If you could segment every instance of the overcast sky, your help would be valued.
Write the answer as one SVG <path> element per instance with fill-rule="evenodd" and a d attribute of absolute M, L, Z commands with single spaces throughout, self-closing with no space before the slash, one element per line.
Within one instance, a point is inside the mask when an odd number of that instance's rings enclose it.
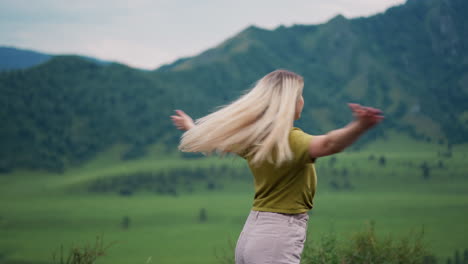
<path fill-rule="evenodd" d="M 11 46 L 39 51 L 51 54 L 79 54 L 124 63 L 134 67 L 152 69 L 181 57 L 192 56 L 217 45 L 227 38 L 231 37 L 250 25 L 271 29 L 281 25 L 289 26 L 295 24 L 316 24 L 325 22 L 336 15 L 341 14 L 348 18 L 371 15 L 382 12 L 391 6 L 403 4 L 405 0 L 230 0 L 14 0 L 0 0 L 0 46 Z"/>

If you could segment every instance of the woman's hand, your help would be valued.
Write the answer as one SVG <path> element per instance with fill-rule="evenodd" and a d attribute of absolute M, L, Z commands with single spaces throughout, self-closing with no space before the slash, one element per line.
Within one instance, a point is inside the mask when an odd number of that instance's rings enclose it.
<path fill-rule="evenodd" d="M 309 153 L 311 158 L 316 158 L 331 155 L 342 151 L 353 143 L 363 134 L 368 130 L 380 122 L 383 118 L 381 110 L 369 107 L 364 107 L 358 104 L 350 103 L 349 105 L 356 119 L 350 123 L 345 127 L 331 131 L 324 135 L 318 135 L 314 136 L 309 144 Z"/>
<path fill-rule="evenodd" d="M 348 105 L 351 109 L 355 117 L 357 122 L 365 129 L 369 129 L 377 124 L 382 120 L 385 118 L 382 115 L 382 111 L 378 109 L 370 107 L 365 107 L 358 104 L 350 103 Z"/>
<path fill-rule="evenodd" d="M 176 127 L 180 130 L 186 131 L 190 129 L 195 126 L 195 125 L 191 117 L 181 110 L 175 110 L 176 114 L 171 116 L 172 121 Z"/>

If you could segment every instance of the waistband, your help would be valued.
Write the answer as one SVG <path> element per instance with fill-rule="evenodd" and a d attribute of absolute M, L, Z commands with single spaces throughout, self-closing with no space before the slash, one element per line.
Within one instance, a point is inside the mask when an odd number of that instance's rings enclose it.
<path fill-rule="evenodd" d="M 309 217 L 310 216 L 306 213 L 292 214 L 279 213 L 263 211 L 257 211 L 251 210 L 248 219 L 250 219 L 250 221 L 255 222 L 259 219 L 266 218 L 272 218 L 286 221 L 290 224 L 295 223 L 300 225 L 301 226 L 306 227 Z"/>

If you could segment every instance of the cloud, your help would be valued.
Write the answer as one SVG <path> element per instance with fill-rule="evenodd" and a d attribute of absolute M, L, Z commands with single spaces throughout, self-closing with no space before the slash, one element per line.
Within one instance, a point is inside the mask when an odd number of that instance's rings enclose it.
<path fill-rule="evenodd" d="M 3 0 L 0 4 L 0 32 L 2 39 L 0 45 L 9 45 L 52 53 L 75 53 L 97 57 L 103 59 L 120 61 L 132 66 L 151 69 L 181 57 L 194 55 L 218 44 L 250 25 L 254 25 L 270 29 L 274 28 L 282 24 L 288 26 L 294 24 L 313 24 L 322 23 L 339 13 L 348 17 L 365 16 L 382 11 L 392 5 L 401 4 L 405 0 L 324 0 L 320 1 L 300 0 L 283 1 L 271 0 L 239 0 L 235 1 L 209 0 L 192 1 L 188 0 L 92 0 L 69 1 L 57 0 Z"/>

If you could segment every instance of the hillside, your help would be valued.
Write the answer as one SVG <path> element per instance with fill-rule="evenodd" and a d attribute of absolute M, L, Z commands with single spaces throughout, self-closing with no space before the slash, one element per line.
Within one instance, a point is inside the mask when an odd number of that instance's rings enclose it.
<path fill-rule="evenodd" d="M 55 55 L 46 54 L 31 50 L 20 49 L 11 47 L 0 46 L 0 71 L 6 71 L 26 69 L 32 67 L 39 65 L 46 62 L 55 56 Z M 88 56 L 76 55 L 72 55 L 98 64 L 105 65 L 112 63 L 113 62 L 103 60 Z"/>
<path fill-rule="evenodd" d="M 2 125 L 0 132 L 0 171 L 8 171 L 15 168 L 43 168 L 60 172 L 70 165 L 77 164 L 118 143 L 129 144 L 129 148 L 122 156 L 122 160 L 143 156 L 149 144 L 162 144 L 162 153 L 174 151 L 180 134 L 173 129 L 168 117 L 174 109 L 182 108 L 196 117 L 206 114 L 217 106 L 231 101 L 263 75 L 277 68 L 286 68 L 303 75 L 306 83 L 304 93 L 306 104 L 302 118 L 298 125 L 314 135 L 345 124 L 351 118 L 346 103 L 352 101 L 384 109 L 387 118 L 383 125 L 361 140 L 361 144 L 385 136 L 387 130 L 396 130 L 422 140 L 447 144 L 468 142 L 468 35 L 467 2 L 462 0 L 411 0 L 404 5 L 391 8 L 384 13 L 375 16 L 349 20 L 339 15 L 323 25 L 298 25 L 270 30 L 250 27 L 217 46 L 191 58 L 185 58 L 152 72 L 145 72 L 118 64 L 100 64 L 75 56 L 58 56 L 45 63 L 29 69 L 0 73 L 0 118 Z"/>
<path fill-rule="evenodd" d="M 403 6 L 395 7 L 382 14 L 368 18 L 348 20 L 341 16 L 336 17 L 324 25 L 314 26 L 299 25 L 288 28 L 280 27 L 273 31 L 251 27 L 217 47 L 207 51 L 199 56 L 178 62 L 172 68 L 165 66 L 164 71 L 180 72 L 193 71 L 209 71 L 210 68 L 223 69 L 236 79 L 246 75 L 249 81 L 256 79 L 250 76 L 253 71 L 257 76 L 276 68 L 288 68 L 300 73 L 306 78 L 306 87 L 304 93 L 312 105 L 308 109 L 321 126 L 310 125 L 309 129 L 323 127 L 325 120 L 337 119 L 324 129 L 329 129 L 349 117 L 331 117 L 331 112 L 342 112 L 344 103 L 350 100 L 378 106 L 385 109 L 390 122 L 397 121 L 395 125 L 421 137 L 435 140 L 448 138 L 455 143 L 463 141 L 467 126 L 467 115 L 465 103 L 468 95 L 467 52 L 467 37 L 468 21 L 462 13 L 468 10 L 466 1 L 453 0 L 449 1 L 423 1 L 413 0 Z"/>
<path fill-rule="evenodd" d="M 9 70 L 21 69 L 31 67 L 40 64 L 49 60 L 52 56 L 50 55 L 28 50 L 19 49 L 11 47 L 4 47 L 0 46 L 0 71 Z"/>

